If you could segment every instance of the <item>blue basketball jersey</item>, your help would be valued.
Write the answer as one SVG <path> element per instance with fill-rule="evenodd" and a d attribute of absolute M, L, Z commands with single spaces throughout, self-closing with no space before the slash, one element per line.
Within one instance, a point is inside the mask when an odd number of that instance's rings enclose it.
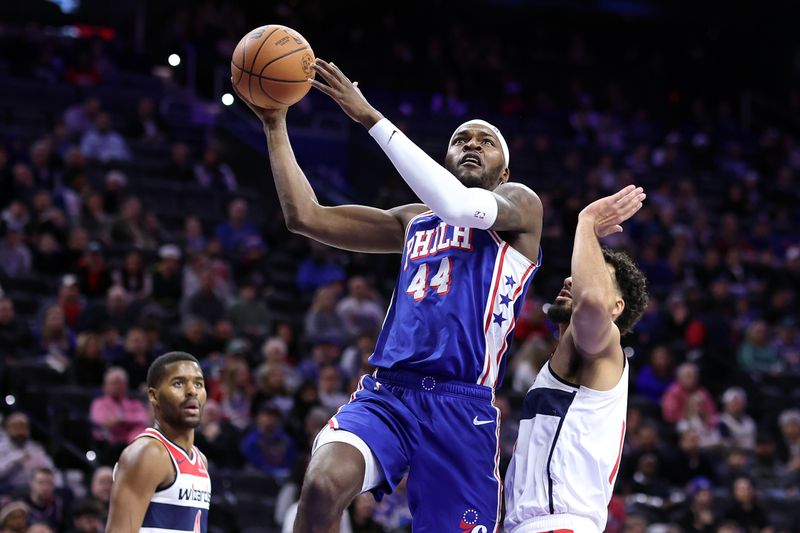
<path fill-rule="evenodd" d="M 385 321 L 370 362 L 377 367 L 402 369 L 458 381 L 496 387 L 506 364 L 503 359 L 528 287 L 541 262 L 541 249 L 536 264 L 500 238 L 496 232 L 448 225 L 430 210 L 413 218 L 408 225 L 400 272 Z"/>

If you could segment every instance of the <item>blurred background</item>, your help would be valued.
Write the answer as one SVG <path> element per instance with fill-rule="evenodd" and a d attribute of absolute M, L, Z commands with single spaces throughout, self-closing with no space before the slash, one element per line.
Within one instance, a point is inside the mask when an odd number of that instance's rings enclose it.
<path fill-rule="evenodd" d="M 0 531 L 100 533 L 105 523 L 113 464 L 130 437 L 151 422 L 142 382 L 151 359 L 168 350 L 187 350 L 202 361 L 210 397 L 196 443 L 209 457 L 213 489 L 210 529 L 215 533 L 281 532 L 296 500 L 314 436 L 364 373 L 396 279 L 399 257 L 342 253 L 286 231 L 273 187 L 261 128 L 247 108 L 231 96 L 229 60 L 238 39 L 255 26 L 285 23 L 303 34 L 319 57 L 337 62 L 373 104 L 437 160 L 443 160 L 450 133 L 464 120 L 478 116 L 499 125 L 511 146 L 511 177 L 537 190 L 545 205 L 544 258 L 517 325 L 504 381 L 498 391 L 503 471 L 513 450 L 521 399 L 555 344 L 555 329 L 542 312 L 567 275 L 576 215 L 585 204 L 632 182 L 649 190 L 647 205 L 607 245 L 629 252 L 648 276 L 651 299 L 643 320 L 623 342 L 632 368 L 623 461 L 610 511 L 607 532 L 800 532 L 800 188 L 800 48 L 795 27 L 798 13 L 792 2 L 709 4 L 636 0 L 440 0 L 383 7 L 375 2 L 299 2 L 31 0 L 0 3 L 0 437 Z M 322 95 L 313 91 L 288 112 L 294 150 L 321 201 L 391 207 L 416 200 L 368 135 Z M 351 532 L 411 531 L 403 487 L 379 503 L 362 494 L 343 518 Z"/>

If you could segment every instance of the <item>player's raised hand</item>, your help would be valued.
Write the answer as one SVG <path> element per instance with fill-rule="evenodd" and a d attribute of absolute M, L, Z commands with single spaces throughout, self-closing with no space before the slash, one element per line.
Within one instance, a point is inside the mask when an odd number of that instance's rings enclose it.
<path fill-rule="evenodd" d="M 256 106 L 250 102 L 240 94 L 235 84 L 231 83 L 233 89 L 242 102 L 244 102 L 256 115 L 265 127 L 272 125 L 280 121 L 285 119 L 287 113 L 288 107 L 270 108 L 264 108 Z"/>
<path fill-rule="evenodd" d="M 363 95 L 358 87 L 358 82 L 351 82 L 347 76 L 335 65 L 316 57 L 312 67 L 327 84 L 323 83 L 316 79 L 309 79 L 312 86 L 331 97 L 343 110 L 348 116 L 368 129 L 383 117 L 376 109 L 372 107 Z"/>
<path fill-rule="evenodd" d="M 642 203 L 646 197 L 643 188 L 629 185 L 612 195 L 602 198 L 591 203 L 580 212 L 579 219 L 588 219 L 592 221 L 597 237 L 602 237 L 623 231 L 621 223 L 629 219 L 642 207 Z"/>

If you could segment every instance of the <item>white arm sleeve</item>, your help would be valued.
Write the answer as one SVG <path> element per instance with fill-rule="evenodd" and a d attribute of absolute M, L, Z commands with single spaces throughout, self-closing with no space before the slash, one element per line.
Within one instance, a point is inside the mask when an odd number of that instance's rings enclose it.
<path fill-rule="evenodd" d="M 370 128 L 369 133 L 377 142 L 389 158 L 399 173 L 421 200 L 446 223 L 455 226 L 489 229 L 494 223 L 497 215 L 498 205 L 493 193 L 485 189 L 465 187 L 458 179 L 419 148 L 385 117 Z"/>

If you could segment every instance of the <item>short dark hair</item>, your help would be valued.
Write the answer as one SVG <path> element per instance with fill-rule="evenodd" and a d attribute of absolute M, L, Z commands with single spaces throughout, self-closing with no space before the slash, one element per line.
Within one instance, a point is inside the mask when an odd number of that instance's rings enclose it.
<path fill-rule="evenodd" d="M 146 380 L 148 387 L 156 388 L 160 384 L 166 373 L 166 366 L 172 363 L 182 361 L 188 361 L 193 362 L 199 365 L 199 361 L 195 357 L 188 353 L 180 351 L 172 351 L 164 354 L 155 359 L 148 369 Z"/>
<path fill-rule="evenodd" d="M 629 333 L 640 318 L 647 306 L 648 297 L 645 276 L 637 267 L 631 258 L 623 252 L 619 252 L 604 248 L 603 252 L 604 260 L 614 268 L 616 283 L 625 304 L 624 310 L 615 321 L 622 335 Z"/>

